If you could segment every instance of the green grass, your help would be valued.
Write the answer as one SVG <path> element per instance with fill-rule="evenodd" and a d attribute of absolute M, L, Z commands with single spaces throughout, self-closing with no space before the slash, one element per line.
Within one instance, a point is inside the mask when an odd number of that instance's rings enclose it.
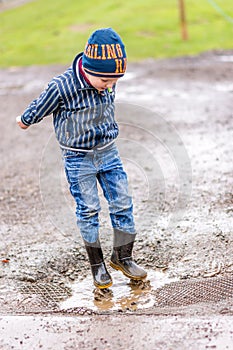
<path fill-rule="evenodd" d="M 185 0 L 188 25 L 189 40 L 183 42 L 181 35 L 177 0 L 91 0 L 87 1 L 75 0 L 37 0 L 16 8 L 0 13 L 0 67 L 23 65 L 61 63 L 67 64 L 73 60 L 73 56 L 82 51 L 90 33 L 97 28 L 104 27 L 112 27 L 121 35 L 126 45 L 129 61 L 136 61 L 147 58 L 153 58 L 170 57 L 186 55 L 193 55 L 212 49 L 233 49 L 233 23 L 229 22 L 212 8 L 207 0 Z M 233 18 L 233 10 L 229 0 L 215 0 L 227 14 Z"/>

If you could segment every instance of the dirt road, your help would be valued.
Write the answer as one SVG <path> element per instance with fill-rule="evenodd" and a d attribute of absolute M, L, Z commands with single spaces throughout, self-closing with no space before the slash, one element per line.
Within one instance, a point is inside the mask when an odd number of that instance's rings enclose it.
<path fill-rule="evenodd" d="M 135 259 L 148 269 L 150 283 L 143 285 L 129 285 L 127 280 L 111 270 L 114 281 L 111 293 L 101 296 L 94 295 L 86 256 L 75 223 L 74 204 L 66 186 L 59 149 L 53 133 L 52 118 L 48 118 L 24 132 L 16 126 L 15 117 L 21 113 L 30 101 L 36 97 L 51 78 L 66 68 L 60 66 L 1 69 L 0 96 L 1 107 L 0 116 L 2 128 L 0 146 L 1 154 L 0 231 L 1 237 L 0 286 L 1 290 L 0 349 L 165 349 L 230 349 L 233 344 L 232 324 L 233 306 L 233 197 L 232 192 L 233 178 L 232 148 L 233 126 L 232 118 L 233 74 L 233 52 L 215 52 L 195 57 L 166 60 L 150 61 L 130 65 L 126 76 L 118 84 L 116 115 L 120 126 L 120 136 L 117 142 L 129 177 L 131 191 L 133 195 L 138 236 L 135 248 Z M 102 206 L 101 221 L 101 238 L 107 262 L 110 254 L 112 238 L 106 203 L 100 193 Z"/>

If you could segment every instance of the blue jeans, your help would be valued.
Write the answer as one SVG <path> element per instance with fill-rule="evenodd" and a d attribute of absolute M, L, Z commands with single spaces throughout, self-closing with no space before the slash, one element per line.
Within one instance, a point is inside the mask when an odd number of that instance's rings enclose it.
<path fill-rule="evenodd" d="M 109 210 L 112 226 L 115 229 L 125 232 L 135 234 L 135 228 L 134 224 L 132 199 L 128 192 L 128 183 L 127 176 L 123 168 L 121 160 L 116 146 L 114 143 L 101 150 L 95 149 L 90 152 L 86 152 L 66 150 L 62 150 L 66 175 L 70 187 L 70 191 L 76 202 L 76 211 L 77 223 L 81 234 L 84 240 L 90 243 L 96 242 L 99 234 L 99 221 L 98 217 L 101 209 L 100 204 L 97 187 L 97 181 L 99 182 L 109 206 Z"/>

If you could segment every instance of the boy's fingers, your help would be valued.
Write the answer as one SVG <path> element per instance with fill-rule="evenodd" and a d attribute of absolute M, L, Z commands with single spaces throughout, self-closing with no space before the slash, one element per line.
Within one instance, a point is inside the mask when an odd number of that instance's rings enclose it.
<path fill-rule="evenodd" d="M 17 116 L 16 119 L 17 124 L 23 129 L 27 129 L 29 127 L 27 126 L 26 125 L 22 123 L 21 118 L 21 116 Z"/>

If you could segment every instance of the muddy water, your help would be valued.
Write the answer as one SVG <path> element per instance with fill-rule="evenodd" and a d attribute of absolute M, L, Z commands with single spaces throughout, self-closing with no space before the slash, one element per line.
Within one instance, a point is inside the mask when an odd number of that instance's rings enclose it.
<path fill-rule="evenodd" d="M 156 301 L 153 291 L 162 286 L 176 280 L 174 279 L 170 279 L 162 272 L 149 270 L 147 279 L 143 283 L 139 283 L 131 281 L 116 271 L 112 272 L 111 275 L 113 279 L 113 286 L 107 290 L 103 290 L 93 289 L 92 277 L 89 276 L 81 281 L 77 281 L 70 286 L 72 290 L 72 296 L 60 304 L 60 308 L 63 310 L 82 306 L 96 311 L 133 310 L 138 310 L 153 307 Z"/>

